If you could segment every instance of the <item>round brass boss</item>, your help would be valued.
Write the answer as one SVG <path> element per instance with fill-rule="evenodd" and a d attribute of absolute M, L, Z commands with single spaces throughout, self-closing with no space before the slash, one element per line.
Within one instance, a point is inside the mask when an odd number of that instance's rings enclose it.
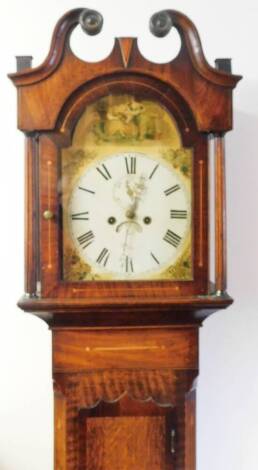
<path fill-rule="evenodd" d="M 54 213 L 50 210 L 46 210 L 43 212 L 43 216 L 45 220 L 50 220 L 54 218 Z"/>

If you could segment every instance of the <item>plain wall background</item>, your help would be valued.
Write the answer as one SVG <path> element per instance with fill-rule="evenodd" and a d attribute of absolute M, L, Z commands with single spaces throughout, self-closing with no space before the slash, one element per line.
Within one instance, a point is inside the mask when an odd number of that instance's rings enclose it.
<path fill-rule="evenodd" d="M 227 136 L 228 245 L 228 291 L 235 299 L 234 305 L 227 310 L 214 315 L 205 322 L 200 334 L 200 374 L 198 388 L 198 470 L 257 470 L 258 466 L 258 348 L 257 283 L 258 277 L 257 244 L 258 239 L 257 202 L 258 157 L 257 152 L 258 120 L 258 60 L 257 55 L 258 33 L 258 0 L 241 2 L 220 0 L 213 2 L 202 0 L 149 0 L 144 1 L 93 0 L 89 3 L 79 4 L 73 0 L 46 0 L 42 2 L 35 0 L 1 2 L 0 57 L 1 155 L 0 195 L 1 207 L 0 252 L 1 323 L 0 332 L 0 470 L 52 470 L 53 437 L 52 420 L 53 407 L 51 373 L 51 337 L 47 327 L 42 321 L 17 309 L 16 302 L 23 292 L 23 136 L 16 128 L 16 91 L 5 75 L 15 70 L 15 55 L 34 55 L 34 65 L 40 64 L 47 54 L 54 25 L 61 15 L 69 9 L 81 6 L 99 9 L 105 17 L 103 34 L 95 38 L 84 36 L 79 30 L 74 33 L 73 44 L 83 52 L 86 59 L 97 60 L 106 56 L 112 48 L 114 36 L 139 36 L 142 53 L 151 59 L 167 61 L 173 54 L 173 43 L 177 44 L 176 34 L 162 40 L 154 39 L 147 30 L 151 13 L 164 8 L 175 8 L 188 15 L 195 23 L 200 33 L 206 57 L 212 65 L 216 57 L 233 57 L 233 72 L 245 75 L 234 93 L 234 131 Z"/>

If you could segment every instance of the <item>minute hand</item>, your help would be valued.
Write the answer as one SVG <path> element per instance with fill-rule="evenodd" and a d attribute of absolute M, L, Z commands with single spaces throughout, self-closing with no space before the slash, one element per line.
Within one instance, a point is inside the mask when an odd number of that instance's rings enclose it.
<path fill-rule="evenodd" d="M 126 211 L 126 217 L 130 219 L 134 219 L 136 216 L 136 211 L 138 207 L 139 201 L 140 198 L 136 196 L 133 203 Z"/>

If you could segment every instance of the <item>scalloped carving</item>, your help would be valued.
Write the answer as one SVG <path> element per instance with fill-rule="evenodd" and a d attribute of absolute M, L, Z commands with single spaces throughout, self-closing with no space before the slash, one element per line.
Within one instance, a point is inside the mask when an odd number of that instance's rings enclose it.
<path fill-rule="evenodd" d="M 178 398 L 188 392 L 196 375 L 195 371 L 190 371 L 186 370 L 180 371 L 168 369 L 154 369 L 150 370 L 140 369 L 135 370 L 129 369 L 121 369 L 111 370 L 103 370 L 89 371 L 66 375 L 61 373 L 55 374 L 55 380 L 58 384 L 57 389 L 63 393 L 65 397 L 77 404 L 78 408 L 90 409 L 98 406 L 100 402 L 113 403 L 118 401 L 127 394 L 131 399 L 146 402 L 151 400 L 159 406 L 177 406 Z"/>

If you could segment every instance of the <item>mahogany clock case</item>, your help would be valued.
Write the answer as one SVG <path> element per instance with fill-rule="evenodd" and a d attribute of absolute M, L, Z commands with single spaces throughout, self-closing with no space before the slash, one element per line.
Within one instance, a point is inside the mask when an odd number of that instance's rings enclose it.
<path fill-rule="evenodd" d="M 226 292 L 225 179 L 224 133 L 232 128 L 232 91 L 241 77 L 230 73 L 228 60 L 218 59 L 216 68 L 211 67 L 205 59 L 197 30 L 191 21 L 181 13 L 171 10 L 162 11 L 152 18 L 151 29 L 158 36 L 164 35 L 173 25 L 181 37 L 181 49 L 175 60 L 165 64 L 153 64 L 140 54 L 136 39 L 126 38 L 116 39 L 113 51 L 104 61 L 88 64 L 75 56 L 69 46 L 70 35 L 79 22 L 91 35 L 101 23 L 100 14 L 84 9 L 75 9 L 65 14 L 56 25 L 48 57 L 41 66 L 31 69 L 25 57 L 18 59 L 20 70 L 10 76 L 18 91 L 18 127 L 26 134 L 25 277 L 25 294 L 18 304 L 21 308 L 44 319 L 51 326 L 53 343 L 53 371 L 55 402 L 55 470 L 93 470 L 150 469 L 196 470 L 195 437 L 196 379 L 198 375 L 198 331 L 203 319 L 218 309 L 227 307 L 232 301 Z M 63 262 L 64 246 L 62 210 L 62 154 L 72 145 L 76 127 L 84 111 L 101 98 L 121 95 L 131 96 L 138 103 L 145 100 L 158 103 L 175 121 L 184 148 L 192 150 L 192 277 L 185 279 L 108 281 L 104 280 L 73 281 L 64 279 Z M 215 283 L 209 281 L 209 257 L 214 254 L 209 235 L 210 219 L 210 159 L 214 159 L 215 211 Z M 215 154 L 210 156 L 208 142 L 211 137 L 215 142 Z"/>
<path fill-rule="evenodd" d="M 28 295 L 18 303 L 22 308 L 40 315 L 53 324 L 57 321 L 70 321 L 78 323 L 110 320 L 111 310 L 119 323 L 123 318 L 130 323 L 137 320 L 138 312 L 145 312 L 150 323 L 155 321 L 155 311 L 164 312 L 164 321 L 200 321 L 210 312 L 228 305 L 232 301 L 223 290 L 210 285 L 209 279 L 209 175 L 208 135 L 215 135 L 220 143 L 224 133 L 232 128 L 232 91 L 241 77 L 209 66 L 203 54 L 199 35 L 193 23 L 181 13 L 170 10 L 166 11 L 180 35 L 182 45 L 179 54 L 172 62 L 160 65 L 149 62 L 139 52 L 136 39 L 128 38 L 116 39 L 113 51 L 106 59 L 98 63 L 87 63 L 77 58 L 71 50 L 69 43 L 71 33 L 79 21 L 84 9 L 74 9 L 61 18 L 55 29 L 49 54 L 44 63 L 35 69 L 26 68 L 10 76 L 18 91 L 18 126 L 26 135 L 26 279 L 25 290 Z M 62 150 L 71 144 L 74 129 L 85 108 L 91 103 L 104 96 L 121 94 L 121 90 L 139 100 L 147 98 L 158 102 L 175 118 L 184 147 L 193 149 L 193 241 L 193 273 L 192 280 L 169 281 L 106 281 L 72 282 L 62 280 L 62 224 L 60 208 L 60 155 Z M 224 206 L 222 189 L 217 196 L 217 203 L 221 210 L 215 214 L 218 224 L 216 257 L 219 261 L 217 268 L 220 272 L 220 278 L 224 276 L 223 214 Z M 43 217 L 47 213 L 53 214 L 52 218 Z"/>

